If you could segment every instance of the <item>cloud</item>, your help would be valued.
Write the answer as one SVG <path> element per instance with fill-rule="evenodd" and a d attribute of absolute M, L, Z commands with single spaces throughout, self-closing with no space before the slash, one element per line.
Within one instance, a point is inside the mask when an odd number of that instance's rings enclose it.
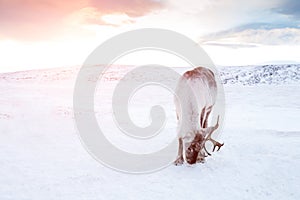
<path fill-rule="evenodd" d="M 300 1 L 298 0 L 284 0 L 279 7 L 275 8 L 274 11 L 275 11 L 282 14 L 290 16 L 299 20 L 300 18 Z"/>
<path fill-rule="evenodd" d="M 130 24 L 135 22 L 135 18 L 131 17 L 128 16 L 128 15 L 121 12 L 114 12 L 111 14 L 105 14 L 111 12 L 102 12 L 98 9 L 94 7 L 86 7 L 81 9 L 77 10 L 69 15 L 65 18 L 65 22 L 68 24 L 80 26 L 81 25 L 103 25 L 116 26 L 120 26 L 126 24 Z"/>
<path fill-rule="evenodd" d="M 49 39 L 64 35 L 77 35 L 96 34 L 97 25 L 115 27 L 128 25 L 129 28 L 151 27 L 166 28 L 180 32 L 194 39 L 200 36 L 198 35 L 212 33 L 209 37 L 204 36 L 204 41 L 208 42 L 212 39 L 211 35 L 216 39 L 218 39 L 232 35 L 238 39 L 242 39 L 237 37 L 238 33 L 246 37 L 247 31 L 255 34 L 259 34 L 259 30 L 265 34 L 266 30 L 292 28 L 298 29 L 300 22 L 289 16 L 297 16 L 300 10 L 298 0 L 274 0 L 270 1 L 252 0 L 189 0 L 188 2 L 181 0 L 69 0 L 62 1 L 58 0 L 0 0 L 0 28 L 1 26 L 0 38 L 7 37 L 15 39 L 32 40 Z M 231 41 L 224 45 L 236 48 L 246 46 L 238 41 L 235 45 Z M 248 38 L 247 40 L 255 41 L 255 39 Z M 269 31 L 271 35 L 274 35 L 273 31 Z M 269 39 L 267 43 L 272 43 Z M 286 36 L 280 36 L 282 39 Z"/>
<path fill-rule="evenodd" d="M 274 1 L 260 1 L 263 2 L 268 2 L 268 4 L 261 4 L 255 1 L 251 2 L 252 7 L 247 5 L 247 10 L 246 15 L 241 14 L 235 15 L 242 20 L 236 22 L 235 25 L 230 28 L 225 28 L 222 30 L 217 31 L 201 36 L 199 42 L 203 44 L 214 46 L 220 46 L 232 48 L 246 48 L 255 45 L 300 45 L 300 1 L 296 0 L 276 0 Z"/>
<path fill-rule="evenodd" d="M 75 25 L 79 24 L 74 22 L 80 18 L 80 23 L 93 23 L 103 25 L 117 25 L 115 24 L 111 24 L 105 20 L 101 19 L 101 16 L 115 14 L 127 17 L 129 19 L 125 19 L 124 23 L 134 23 L 134 18 L 143 16 L 154 10 L 163 8 L 164 5 L 162 1 L 150 0 L 122 0 L 118 1 L 102 0 L 68 0 L 64 1 L 58 0 L 0 0 L 0 26 L 1 28 L 0 37 L 4 37 L 22 39 L 36 39 L 47 38 L 48 36 L 61 34 L 68 29 L 72 29 Z"/>
<path fill-rule="evenodd" d="M 156 9 L 158 9 L 162 8 L 164 4 L 163 1 L 155 0 L 120 0 L 116 1 L 108 0 L 91 0 L 90 2 L 90 6 L 97 8 L 99 12 L 108 14 L 115 13 L 123 13 L 129 16 L 130 17 L 139 17 L 144 15 Z"/>
<path fill-rule="evenodd" d="M 270 23 L 259 23 L 261 22 L 245 24 L 225 30 L 201 36 L 198 43 L 209 45 L 220 46 L 234 48 L 244 48 L 253 47 L 259 45 L 300 45 L 300 31 L 298 23 L 291 21 L 286 22 Z"/>
<path fill-rule="evenodd" d="M 245 48 L 251 48 L 260 46 L 256 44 L 244 43 L 232 43 L 220 42 L 216 41 L 218 42 L 205 42 L 201 43 L 204 45 L 215 46 L 225 47 L 234 49 Z"/>

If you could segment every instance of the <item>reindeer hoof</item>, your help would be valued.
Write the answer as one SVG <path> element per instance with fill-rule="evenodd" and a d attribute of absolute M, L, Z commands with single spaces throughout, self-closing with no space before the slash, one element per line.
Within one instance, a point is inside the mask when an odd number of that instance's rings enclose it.
<path fill-rule="evenodd" d="M 198 157 L 196 162 L 199 163 L 205 163 L 205 158 L 203 157 L 200 158 Z"/>
<path fill-rule="evenodd" d="M 184 161 L 182 157 L 180 157 L 178 158 L 174 161 L 174 163 L 176 166 L 182 165 Z"/>

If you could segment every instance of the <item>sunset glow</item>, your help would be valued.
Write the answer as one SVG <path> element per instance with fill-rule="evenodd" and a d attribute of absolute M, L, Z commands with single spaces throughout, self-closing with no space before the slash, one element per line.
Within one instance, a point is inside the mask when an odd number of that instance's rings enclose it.
<path fill-rule="evenodd" d="M 288 0 L 264 1 L 255 0 L 250 2 L 246 1 L 225 0 L 221 1 L 202 1 L 194 0 L 190 1 L 130 0 L 115 1 L 101 0 L 83 0 L 67 1 L 45 0 L 41 1 L 35 0 L 0 0 L 0 51 L 1 55 L 0 66 L 1 71 L 11 71 L 41 68 L 81 65 L 92 50 L 109 38 L 125 31 L 141 28 L 166 28 L 184 34 L 200 44 L 209 54 L 215 63 L 219 65 L 242 65 L 277 62 L 289 62 L 293 63 L 300 62 L 300 58 L 296 52 L 300 52 L 300 43 L 299 14 L 294 10 L 300 6 L 296 1 Z M 136 60 L 131 59 L 130 64 L 140 63 L 137 55 Z M 157 57 L 157 64 L 161 58 Z"/>

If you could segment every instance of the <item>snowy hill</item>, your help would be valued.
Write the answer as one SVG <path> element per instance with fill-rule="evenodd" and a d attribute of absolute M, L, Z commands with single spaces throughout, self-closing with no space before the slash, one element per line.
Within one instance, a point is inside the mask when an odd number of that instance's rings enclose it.
<path fill-rule="evenodd" d="M 291 64 L 289 65 L 273 65 L 251 66 L 235 66 L 219 67 L 220 76 L 223 84 L 239 84 L 244 85 L 267 84 L 281 84 L 300 83 L 300 64 Z M 4 80 L 8 82 L 13 81 L 28 81 L 26 82 L 35 81 L 43 82 L 62 81 L 74 81 L 80 67 L 70 67 L 68 68 L 60 68 L 44 70 L 34 70 L 0 74 L 0 81 Z M 111 80 L 120 80 L 123 68 L 129 66 L 116 66 L 114 71 L 108 72 Z M 182 73 L 190 68 L 183 67 L 181 68 L 173 68 L 178 72 Z"/>
<path fill-rule="evenodd" d="M 102 165 L 93 159 L 81 144 L 74 124 L 72 104 L 75 79 L 79 68 L 66 68 L 43 70 L 37 70 L 0 74 L 0 200 L 78 199 L 110 199 L 114 200 L 127 199 L 172 199 L 189 200 L 209 199 L 214 200 L 251 199 L 293 200 L 300 199 L 300 125 L 299 121 L 300 111 L 300 65 L 270 65 L 266 66 L 227 67 L 220 68 L 221 79 L 224 83 L 226 99 L 226 116 L 222 133 L 219 139 L 226 144 L 219 152 L 208 158 L 206 163 L 193 166 L 171 166 L 152 174 L 135 175 L 117 172 Z M 137 102 L 131 111 L 138 124 L 148 120 L 148 108 L 157 102 L 164 107 L 168 118 L 164 134 L 150 141 L 137 141 L 117 134 L 108 122 L 104 128 L 111 141 L 122 148 L 141 151 L 150 151 L 165 145 L 172 137 L 176 137 L 176 120 L 172 96 L 172 95 L 154 88 L 147 90 L 147 98 L 144 103 L 143 92 L 134 97 Z M 120 66 L 106 78 L 108 84 L 119 80 L 124 68 Z M 109 108 L 107 112 L 96 112 L 97 117 L 104 121 L 112 112 Z M 96 94 L 95 100 L 104 107 L 109 107 L 109 105 Z M 182 74 L 188 68 L 173 68 Z M 102 95 L 109 96 L 110 88 Z"/>
<path fill-rule="evenodd" d="M 266 65 L 262 66 L 254 66 L 232 67 L 224 67 L 220 69 L 220 74 L 223 84 L 240 84 L 244 85 L 267 84 L 278 84 L 295 83 L 300 82 L 300 65 Z"/>

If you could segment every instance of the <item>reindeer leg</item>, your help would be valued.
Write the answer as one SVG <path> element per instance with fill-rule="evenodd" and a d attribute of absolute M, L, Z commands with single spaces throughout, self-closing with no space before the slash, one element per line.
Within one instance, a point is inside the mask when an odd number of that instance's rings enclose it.
<path fill-rule="evenodd" d="M 179 143 L 178 154 L 177 158 L 174 162 L 174 163 L 176 166 L 181 165 L 182 165 L 184 161 L 183 154 L 183 143 L 182 138 L 177 139 L 179 140 Z"/>
<path fill-rule="evenodd" d="M 205 161 L 205 157 L 207 157 L 204 152 L 200 151 L 198 154 L 197 161 L 197 163 L 204 163 Z"/>

